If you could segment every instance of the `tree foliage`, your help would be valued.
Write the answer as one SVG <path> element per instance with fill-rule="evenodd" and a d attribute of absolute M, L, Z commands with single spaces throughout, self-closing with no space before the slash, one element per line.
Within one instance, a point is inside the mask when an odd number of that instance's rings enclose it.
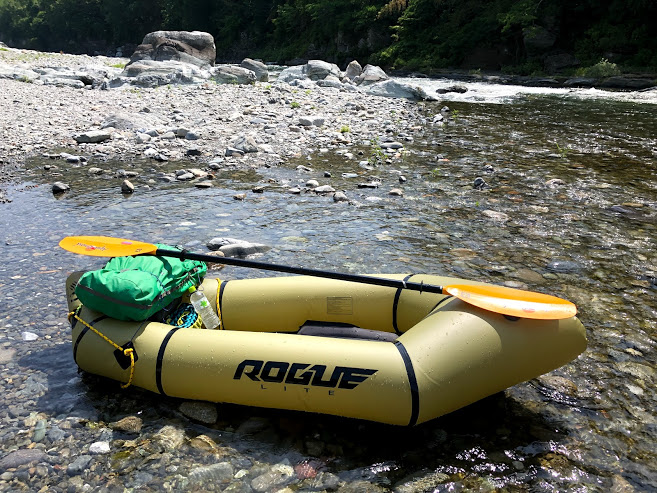
<path fill-rule="evenodd" d="M 475 66 L 478 61 L 519 66 L 534 60 L 526 48 L 526 33 L 542 29 L 553 34 L 555 39 L 551 52 L 572 54 L 591 67 L 603 58 L 627 66 L 657 69 L 657 2 L 652 0 L 457 0 L 106 0 L 0 0 L 0 39 L 10 45 L 49 51 L 87 52 L 104 51 L 126 44 L 138 44 L 146 33 L 162 29 L 207 31 L 215 37 L 219 59 L 236 60 L 243 56 L 262 57 L 272 61 L 284 62 L 294 58 L 317 58 L 344 63 L 356 58 L 363 62 L 373 61 L 388 67 L 422 69 Z"/>

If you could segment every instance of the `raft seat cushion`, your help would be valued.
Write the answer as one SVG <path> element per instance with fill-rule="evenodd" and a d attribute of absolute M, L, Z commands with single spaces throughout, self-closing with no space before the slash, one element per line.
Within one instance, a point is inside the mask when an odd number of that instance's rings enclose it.
<path fill-rule="evenodd" d="M 365 329 L 349 324 L 336 322 L 306 321 L 300 328 L 297 334 L 302 335 L 321 337 L 328 337 L 346 339 L 356 339 L 389 342 L 394 342 L 398 337 L 395 333 L 382 332 L 374 330 Z"/>

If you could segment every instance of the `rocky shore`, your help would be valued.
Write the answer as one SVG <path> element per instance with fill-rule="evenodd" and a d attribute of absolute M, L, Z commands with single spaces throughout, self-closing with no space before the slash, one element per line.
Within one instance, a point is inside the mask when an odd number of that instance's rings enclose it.
<path fill-rule="evenodd" d="M 3 110 L 0 114 L 0 180 L 8 181 L 26 157 L 43 154 L 53 158 L 53 178 L 56 182 L 58 162 L 89 166 L 89 173 L 116 172 L 103 169 L 102 162 L 112 160 L 127 161 L 144 157 L 156 163 L 166 161 L 189 162 L 188 170 L 197 178 L 224 167 L 249 167 L 272 166 L 290 157 L 331 146 L 345 147 L 378 139 L 385 143 L 413 133 L 413 126 L 427 119 L 419 113 L 411 88 L 396 85 L 379 69 L 360 86 L 351 81 L 341 82 L 338 66 L 318 61 L 272 74 L 271 80 L 223 83 L 214 78 L 162 85 L 149 75 L 150 86 L 142 79 L 124 77 L 127 59 L 32 52 L 24 50 L 5 49 L 0 52 L 0 100 Z M 398 154 L 401 145 L 381 145 L 388 154 Z M 394 117 L 395 133 L 386 132 Z M 187 173 L 180 173 L 172 179 L 187 179 Z M 369 73 L 358 66 L 362 80 Z"/>

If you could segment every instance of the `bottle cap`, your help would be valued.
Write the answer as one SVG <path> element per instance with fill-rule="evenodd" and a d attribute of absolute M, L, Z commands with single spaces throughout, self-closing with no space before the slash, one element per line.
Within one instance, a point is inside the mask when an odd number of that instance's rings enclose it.
<path fill-rule="evenodd" d="M 196 291 L 196 287 L 194 286 L 192 286 L 188 288 L 188 291 L 190 294 L 195 292 Z"/>

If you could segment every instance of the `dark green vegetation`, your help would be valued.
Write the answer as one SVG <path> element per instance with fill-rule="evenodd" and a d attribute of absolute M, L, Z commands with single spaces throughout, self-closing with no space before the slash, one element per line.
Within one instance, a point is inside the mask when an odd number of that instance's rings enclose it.
<path fill-rule="evenodd" d="M 527 74 L 590 67 L 605 59 L 627 71 L 653 71 L 657 69 L 657 2 L 650 0 L 291 0 L 0 0 L 0 39 L 10 45 L 48 51 L 83 53 L 103 52 L 118 46 L 138 44 L 146 33 L 162 29 L 207 31 L 215 36 L 219 61 L 235 61 L 247 56 L 283 63 L 296 59 L 318 58 L 343 64 L 355 59 L 389 68 L 429 71 L 442 68 L 499 69 Z"/>

